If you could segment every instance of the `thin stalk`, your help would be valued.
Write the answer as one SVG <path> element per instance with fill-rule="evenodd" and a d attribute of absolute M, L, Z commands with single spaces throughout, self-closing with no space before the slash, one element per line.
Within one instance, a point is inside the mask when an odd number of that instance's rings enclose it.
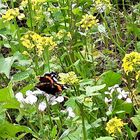
<path fill-rule="evenodd" d="M 87 140 L 87 136 L 86 132 L 85 121 L 84 111 L 83 104 L 80 104 L 77 100 L 76 102 L 80 110 L 81 117 L 82 121 L 82 128 L 83 136 L 83 140 Z"/>
<path fill-rule="evenodd" d="M 31 0 L 28 0 L 28 7 L 30 20 L 31 28 L 32 31 L 33 29 L 32 16 L 32 9 Z"/>
<path fill-rule="evenodd" d="M 39 66 L 38 62 L 39 60 L 38 59 L 37 52 L 34 48 L 34 54 L 35 54 L 34 58 L 35 66 L 35 72 L 37 76 L 38 74 Z"/>
<path fill-rule="evenodd" d="M 51 117 L 51 113 L 50 106 L 46 98 L 46 102 L 48 110 L 48 114 L 50 125 L 52 131 L 53 125 L 54 125 Z"/>
<path fill-rule="evenodd" d="M 4 77 L 1 73 L 0 76 L 3 81 L 6 85 L 7 86 L 9 82 L 8 79 L 4 78 Z"/>
<path fill-rule="evenodd" d="M 48 70 L 50 73 L 50 65 L 49 58 L 50 60 L 49 55 L 49 48 L 47 46 L 46 52 L 47 60 Z"/>
<path fill-rule="evenodd" d="M 85 122 L 84 115 L 83 104 L 81 107 L 81 111 L 82 123 L 83 136 L 83 140 L 87 140 L 86 133 Z"/>

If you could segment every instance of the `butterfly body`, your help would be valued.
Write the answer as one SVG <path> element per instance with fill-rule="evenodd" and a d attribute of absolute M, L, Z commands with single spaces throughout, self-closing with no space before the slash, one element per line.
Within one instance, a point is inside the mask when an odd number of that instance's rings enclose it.
<path fill-rule="evenodd" d="M 57 79 L 58 79 L 58 75 L 54 72 L 50 72 L 52 73 L 45 73 L 44 76 L 39 77 L 39 83 L 37 83 L 36 87 L 41 90 L 45 92 L 46 93 L 54 95 L 60 94 L 61 93 L 64 88 L 65 90 L 64 85 L 60 84 Z"/>

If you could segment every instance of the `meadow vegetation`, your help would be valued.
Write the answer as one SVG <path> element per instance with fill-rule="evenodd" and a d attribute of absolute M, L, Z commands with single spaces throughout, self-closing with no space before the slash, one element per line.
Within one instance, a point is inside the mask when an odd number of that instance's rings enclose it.
<path fill-rule="evenodd" d="M 140 80 L 140 2 L 135 0 L 2 0 L 0 3 L 0 139 L 3 140 L 140 140 L 140 135 Z"/>

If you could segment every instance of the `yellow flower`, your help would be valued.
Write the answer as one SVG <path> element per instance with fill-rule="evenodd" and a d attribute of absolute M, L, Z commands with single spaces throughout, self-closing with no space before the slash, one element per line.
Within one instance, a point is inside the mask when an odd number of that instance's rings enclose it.
<path fill-rule="evenodd" d="M 29 56 L 29 53 L 26 51 L 25 51 L 21 54 L 28 56 Z"/>
<path fill-rule="evenodd" d="M 72 38 L 71 33 L 69 31 L 67 34 L 67 38 L 68 36 L 71 40 Z"/>
<path fill-rule="evenodd" d="M 95 16 L 86 14 L 86 15 L 81 16 L 84 18 L 80 21 L 80 23 L 82 28 L 85 28 L 87 30 L 92 27 L 92 26 L 97 25 L 97 24 L 99 20 L 98 19 L 97 20 Z"/>
<path fill-rule="evenodd" d="M 118 119 L 117 117 L 115 117 L 110 120 L 108 121 L 110 122 L 107 122 L 106 128 L 105 128 L 108 133 L 113 136 L 114 136 L 118 133 L 121 133 L 121 130 L 125 124 L 126 123 L 122 123 L 124 122 L 120 120 L 122 119 Z"/>
<path fill-rule="evenodd" d="M 90 97 L 85 97 L 83 103 L 85 106 L 91 107 L 93 103 L 92 98 Z"/>
<path fill-rule="evenodd" d="M 72 39 L 71 33 L 66 31 L 67 30 L 62 29 L 60 30 L 59 31 L 56 35 L 57 38 L 60 39 L 61 39 L 66 36 L 67 37 L 70 39 Z"/>
<path fill-rule="evenodd" d="M 46 46 L 50 48 L 48 49 L 51 50 L 57 45 L 53 40 L 53 37 L 43 37 L 36 33 L 31 31 L 28 31 L 23 37 L 22 35 L 21 41 L 23 45 L 24 46 L 30 50 L 32 50 L 34 47 L 37 52 L 39 56 L 43 53 L 44 49 Z"/>
<path fill-rule="evenodd" d="M 59 30 L 59 31 L 56 35 L 56 36 L 58 39 L 62 39 L 65 35 L 66 31 L 63 29 Z"/>
<path fill-rule="evenodd" d="M 20 15 L 19 9 L 17 8 L 13 8 L 15 9 L 8 9 L 4 15 L 2 15 L 2 17 L 4 20 L 5 21 L 9 21 L 15 18 Z"/>
<path fill-rule="evenodd" d="M 140 77 L 140 69 L 137 73 L 136 71 L 136 77 L 135 77 L 137 81 Z"/>
<path fill-rule="evenodd" d="M 96 8 L 99 12 L 103 12 L 107 9 L 109 9 L 110 10 L 112 6 L 110 2 L 110 0 L 96 0 L 94 1 L 95 3 Z"/>
<path fill-rule="evenodd" d="M 70 71 L 72 72 L 64 73 L 60 73 L 59 75 L 61 84 L 62 83 L 63 84 L 67 84 L 71 85 L 75 84 L 79 82 L 78 78 L 75 73 L 76 72 Z"/>
<path fill-rule="evenodd" d="M 45 2 L 47 0 L 30 0 L 31 5 L 34 10 L 35 6 L 38 6 L 36 5 L 41 4 Z M 23 7 L 26 7 L 28 4 L 28 0 L 22 0 L 21 4 L 19 4 Z"/>
<path fill-rule="evenodd" d="M 136 52 L 131 52 L 130 54 L 126 54 L 122 61 L 123 61 L 123 62 L 122 66 L 126 74 L 128 74 L 130 72 L 137 72 L 140 67 L 140 53 Z"/>

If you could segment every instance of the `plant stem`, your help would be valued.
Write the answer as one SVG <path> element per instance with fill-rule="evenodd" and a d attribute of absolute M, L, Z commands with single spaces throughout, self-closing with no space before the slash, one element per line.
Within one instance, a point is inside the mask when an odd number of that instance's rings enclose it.
<path fill-rule="evenodd" d="M 87 140 L 86 130 L 85 125 L 85 120 L 84 111 L 83 104 L 80 104 L 77 100 L 76 103 L 78 106 L 80 110 L 80 113 L 82 121 L 82 126 L 83 136 L 83 140 Z"/>
<path fill-rule="evenodd" d="M 87 140 L 86 137 L 86 133 L 85 122 L 84 115 L 83 104 L 81 107 L 81 111 L 82 123 L 83 136 L 83 140 Z"/>
<path fill-rule="evenodd" d="M 33 30 L 32 17 L 32 9 L 31 0 L 28 0 L 28 4 L 29 14 L 30 18 L 31 30 Z"/>

